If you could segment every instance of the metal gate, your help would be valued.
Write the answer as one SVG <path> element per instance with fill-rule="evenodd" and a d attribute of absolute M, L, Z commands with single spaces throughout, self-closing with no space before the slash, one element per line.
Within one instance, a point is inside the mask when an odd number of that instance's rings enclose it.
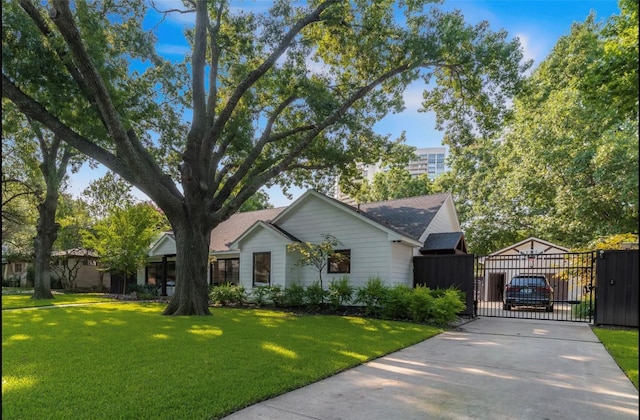
<path fill-rule="evenodd" d="M 476 312 L 478 316 L 537 319 L 567 321 L 592 322 L 595 311 L 595 263 L 596 253 L 591 251 L 578 253 L 501 255 L 487 256 L 477 256 L 475 260 L 475 290 Z M 543 283 L 545 278 L 549 288 L 543 284 L 527 287 L 520 287 L 521 277 L 536 278 Z M 527 299 L 525 293 L 538 294 L 535 299 Z M 514 289 L 519 295 L 514 299 Z M 543 290 L 544 294 L 537 292 Z"/>

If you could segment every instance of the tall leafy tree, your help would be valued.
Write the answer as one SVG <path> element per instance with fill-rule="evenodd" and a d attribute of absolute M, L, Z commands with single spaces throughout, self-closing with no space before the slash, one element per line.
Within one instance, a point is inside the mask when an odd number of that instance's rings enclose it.
<path fill-rule="evenodd" d="M 60 138 L 41 126 L 38 122 L 25 119 L 23 114 L 16 112 L 15 107 L 8 103 L 3 103 L 3 145 L 12 149 L 11 153 L 13 158 L 19 160 L 24 168 L 37 168 L 37 171 L 24 172 L 42 186 L 38 191 L 37 208 L 38 215 L 36 229 L 36 233 L 33 244 L 34 262 L 34 299 L 53 299 L 50 284 L 50 266 L 51 252 L 57 236 L 59 226 L 55 220 L 59 193 L 64 187 L 64 181 L 72 159 L 77 153 L 68 145 L 62 142 Z"/>
<path fill-rule="evenodd" d="M 106 217 L 95 224 L 90 231 L 82 231 L 84 245 L 97 253 L 100 260 L 101 270 L 122 272 L 125 278 L 136 273 L 138 268 L 145 265 L 148 251 L 153 240 L 157 238 L 159 231 L 166 227 L 165 220 L 161 212 L 148 203 L 142 203 L 124 208 L 118 208 Z"/>
<path fill-rule="evenodd" d="M 266 14 L 256 14 L 229 7 L 226 1 L 194 1 L 195 28 L 186 32 L 192 46 L 188 65 L 173 67 L 154 54 L 154 37 L 142 29 L 145 3 L 131 0 L 103 2 L 53 1 L 47 13 L 38 1 L 5 2 L 3 17 L 3 97 L 11 100 L 20 110 L 83 153 L 100 162 L 148 195 L 165 212 L 175 231 L 177 288 L 165 315 L 208 314 L 206 277 L 209 236 L 212 228 L 229 217 L 263 186 L 319 185 L 327 175 L 355 170 L 355 162 L 373 163 L 390 148 L 391 141 L 370 128 L 386 113 L 403 109 L 402 93 L 412 81 L 434 79 L 437 83 L 424 92 L 424 108 L 436 111 L 438 126 L 447 132 L 452 142 L 469 143 L 473 132 L 488 134 L 496 130 L 507 110 L 507 99 L 518 89 L 522 71 L 526 68 L 518 40 L 507 40 L 505 31 L 492 32 L 486 22 L 470 27 L 458 12 L 445 13 L 435 8 L 424 10 L 429 1 L 378 2 L 326 0 L 296 4 L 276 0 Z M 186 99 L 192 115 L 185 134 L 174 110 Z M 149 64 L 142 73 L 129 67 L 129 63 L 147 60 Z M 67 116 L 63 109 L 83 113 L 81 123 Z M 159 135 L 157 139 L 150 138 L 150 129 Z"/>
<path fill-rule="evenodd" d="M 470 247 L 477 252 L 489 252 L 530 236 L 538 236 L 572 248 L 584 246 L 596 237 L 637 232 L 638 202 L 638 29 L 637 1 L 620 1 L 621 14 L 603 23 L 597 23 L 593 14 L 585 22 L 573 24 L 569 34 L 560 39 L 550 54 L 530 76 L 523 91 L 514 102 L 514 117 L 501 136 L 477 140 L 473 146 L 454 149 L 452 172 L 441 181 L 456 194 L 458 207 Z"/>

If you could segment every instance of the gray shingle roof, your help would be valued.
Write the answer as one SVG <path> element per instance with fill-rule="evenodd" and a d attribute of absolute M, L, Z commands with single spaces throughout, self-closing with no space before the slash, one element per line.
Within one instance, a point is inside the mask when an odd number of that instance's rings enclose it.
<path fill-rule="evenodd" d="M 359 208 L 351 206 L 330 197 L 328 198 L 352 211 L 357 212 L 375 222 L 410 238 L 418 240 L 424 232 L 449 195 L 449 193 L 439 194 L 363 204 Z M 215 228 L 211 234 L 210 251 L 229 251 L 229 245 L 259 220 L 268 223 L 288 207 L 276 208 L 235 214 Z M 276 225 L 271 226 L 288 236 L 292 236 Z M 298 240 L 292 237 L 292 240 Z"/>
<path fill-rule="evenodd" d="M 273 219 L 287 207 L 280 207 L 278 208 L 268 209 L 234 214 L 227 220 L 221 223 L 211 231 L 210 251 L 229 251 L 229 245 L 254 224 L 258 221 L 268 222 Z"/>
<path fill-rule="evenodd" d="M 433 252 L 436 251 L 454 251 L 457 247 L 460 242 L 463 238 L 463 232 L 447 232 L 445 233 L 433 233 L 429 234 L 425 241 L 423 246 L 420 250 L 420 252 L 429 251 Z"/>
<path fill-rule="evenodd" d="M 360 212 L 368 217 L 409 237 L 418 240 L 425 231 L 449 195 L 448 193 L 438 194 L 364 204 L 360 205 Z"/>

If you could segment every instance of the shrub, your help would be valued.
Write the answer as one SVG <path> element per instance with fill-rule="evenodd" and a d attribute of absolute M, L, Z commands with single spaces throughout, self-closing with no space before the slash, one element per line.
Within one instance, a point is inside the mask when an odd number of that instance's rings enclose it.
<path fill-rule="evenodd" d="M 337 280 L 333 280 L 329 283 L 328 292 L 328 298 L 331 305 L 334 309 L 336 309 L 343 305 L 347 305 L 353 300 L 354 287 L 350 285 L 348 276 L 344 276 Z"/>
<path fill-rule="evenodd" d="M 158 295 L 158 290 L 159 286 L 154 284 L 130 284 L 126 287 L 129 294 L 136 292 L 137 298 L 142 300 L 147 299 L 151 299 Z"/>
<path fill-rule="evenodd" d="M 305 289 L 299 282 L 295 282 L 284 290 L 284 297 L 285 305 L 295 307 L 303 306 L 305 302 Z"/>
<path fill-rule="evenodd" d="M 411 315 L 409 309 L 412 294 L 414 290 L 405 285 L 397 285 L 387 290 L 383 300 L 381 312 L 382 317 L 389 319 L 410 319 Z"/>
<path fill-rule="evenodd" d="M 267 287 L 267 293 L 268 299 L 274 306 L 279 307 L 284 306 L 285 302 L 285 295 L 281 286 L 279 285 L 275 285 Z"/>
<path fill-rule="evenodd" d="M 594 310 L 595 306 L 595 302 L 593 301 L 590 302 L 589 296 L 585 296 L 587 297 L 583 297 L 580 303 L 572 306 L 572 313 L 573 317 L 578 318 L 586 318 L 595 316 Z"/>
<path fill-rule="evenodd" d="M 263 306 L 265 305 L 267 301 L 268 292 L 268 286 L 259 286 L 254 288 L 253 288 L 251 296 L 251 301 L 257 305 L 259 306 Z"/>
<path fill-rule="evenodd" d="M 218 286 L 212 286 L 210 289 L 209 298 L 212 303 L 224 305 L 233 304 L 244 304 L 247 299 L 245 288 L 243 286 L 229 283 L 224 283 Z"/>
<path fill-rule="evenodd" d="M 323 304 L 326 296 L 328 294 L 321 285 L 319 281 L 312 283 L 312 285 L 308 286 L 305 292 L 305 296 L 307 304 L 312 307 L 317 307 Z"/>
<path fill-rule="evenodd" d="M 464 297 L 465 294 L 454 288 L 450 288 L 443 290 L 439 297 L 435 298 L 434 310 L 430 321 L 436 324 L 446 324 L 456 319 L 458 313 L 466 308 Z"/>
<path fill-rule="evenodd" d="M 356 295 L 356 303 L 362 303 L 365 307 L 365 315 L 379 315 L 381 308 L 381 304 L 389 288 L 383 284 L 382 280 L 378 277 L 371 277 L 368 281 L 366 287 L 358 288 Z"/>
<path fill-rule="evenodd" d="M 425 322 L 428 318 L 432 316 L 435 298 L 433 296 L 430 288 L 422 286 L 418 286 L 413 289 L 409 305 L 409 309 L 413 322 Z"/>

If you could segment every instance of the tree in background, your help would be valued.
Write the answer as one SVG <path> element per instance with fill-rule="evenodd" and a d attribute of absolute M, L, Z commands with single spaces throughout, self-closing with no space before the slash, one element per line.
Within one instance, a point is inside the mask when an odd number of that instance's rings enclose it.
<path fill-rule="evenodd" d="M 596 237 L 638 232 L 638 27 L 637 2 L 621 1 L 621 15 L 612 17 L 604 24 L 597 24 L 593 15 L 584 22 L 574 24 L 569 34 L 560 39 L 549 56 L 529 77 L 524 91 L 514 100 L 514 118 L 500 137 L 478 139 L 473 146 L 452 150 L 452 171 L 438 183 L 452 190 L 469 245 L 477 253 L 490 252 L 530 236 L 540 237 L 572 248 L 583 247 Z"/>
<path fill-rule="evenodd" d="M 90 213 L 95 220 L 101 220 L 119 210 L 125 209 L 134 205 L 137 201 L 133 196 L 131 192 L 132 186 L 116 174 L 112 172 L 108 171 L 104 176 L 92 182 L 82 193 L 82 197 L 85 202 Z"/>
<path fill-rule="evenodd" d="M 38 216 L 33 246 L 34 260 L 34 288 L 33 299 L 52 299 L 50 275 L 50 262 L 53 245 L 56 240 L 59 226 L 55 220 L 59 194 L 64 188 L 64 181 L 73 157 L 77 154 L 70 146 L 62 142 L 61 138 L 45 128 L 35 121 L 24 118 L 23 114 L 19 113 L 11 103 L 3 101 L 3 122 L 2 126 L 3 138 L 3 149 L 5 143 L 10 147 L 13 158 L 19 160 L 24 168 L 39 168 L 26 174 L 32 178 L 37 177 L 36 182 L 42 186 L 37 198 L 37 206 Z M 80 161 L 76 158 L 73 163 L 77 165 Z"/>
<path fill-rule="evenodd" d="M 25 0 L 17 2 L 4 0 L 3 5 L 2 93 L 29 117 L 81 152 L 99 162 L 141 190 L 162 209 L 170 221 L 176 237 L 176 291 L 164 315 L 210 315 L 206 274 L 210 231 L 233 214 L 263 186 L 321 186 L 330 174 L 356 172 L 356 162 L 375 163 L 392 148 L 392 140 L 371 130 L 377 120 L 403 108 L 403 92 L 412 81 L 425 81 L 424 108 L 436 112 L 437 128 L 444 129 L 451 144 L 469 144 L 475 131 L 487 136 L 498 129 L 508 109 L 508 99 L 519 89 L 521 73 L 527 69 L 518 40 L 506 40 L 506 31 L 492 32 L 485 21 L 470 27 L 459 12 L 423 11 L 430 1 L 394 2 L 345 2 L 334 0 L 295 4 L 279 0 L 264 14 L 241 11 L 224 1 L 195 1 L 195 29 L 185 31 L 193 48 L 187 62 L 175 66 L 155 54 L 153 34 L 143 30 L 146 3 L 132 0 L 92 3 L 61 1 L 51 3 L 48 13 L 41 4 Z M 190 107 L 192 117 L 187 131 L 180 118 L 182 107 Z M 68 112 L 83 116 L 79 123 Z M 144 62 L 142 71 L 131 65 Z"/>
<path fill-rule="evenodd" d="M 125 279 L 137 272 L 138 268 L 145 265 L 150 244 L 166 226 L 164 216 L 149 203 L 142 203 L 122 209 L 116 209 L 110 214 L 96 223 L 90 231 L 83 231 L 83 242 L 86 247 L 96 252 L 99 257 L 102 271 L 117 271 L 124 274 Z M 124 286 L 124 293 L 126 293 L 126 280 Z"/>
<path fill-rule="evenodd" d="M 240 207 L 238 211 L 241 212 L 246 212 L 266 209 L 274 207 L 269 201 L 269 196 L 266 192 L 259 190 L 252 196 L 243 203 Z"/>
<path fill-rule="evenodd" d="M 427 174 L 422 174 L 414 178 L 407 169 L 394 167 L 388 170 L 376 173 L 371 183 L 365 180 L 362 183 L 360 191 L 354 197 L 359 203 L 365 203 L 390 200 L 427 195 L 433 193 L 432 183 Z"/>

